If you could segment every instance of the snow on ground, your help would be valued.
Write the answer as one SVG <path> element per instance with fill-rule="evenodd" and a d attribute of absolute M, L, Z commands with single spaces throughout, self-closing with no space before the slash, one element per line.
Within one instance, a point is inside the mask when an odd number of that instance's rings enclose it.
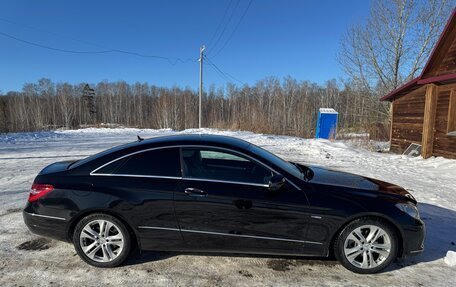
<path fill-rule="evenodd" d="M 101 129 L 90 128 L 79 130 L 47 132 L 0 134 L 0 286 L 21 285 L 63 285 L 68 286 L 133 284 L 201 286 L 226 285 L 250 286 L 255 285 L 288 286 L 428 286 L 456 286 L 455 267 L 451 267 L 456 249 L 456 161 L 440 158 L 423 159 L 370 151 L 346 141 L 329 141 L 270 135 L 264 135 L 247 132 L 200 129 L 186 130 L 178 133 L 209 133 L 239 137 L 273 152 L 286 159 L 306 164 L 315 164 L 376 178 L 403 186 L 417 198 L 421 215 L 427 225 L 427 235 L 424 255 L 417 257 L 412 257 L 394 264 L 383 273 L 375 275 L 358 275 L 348 271 L 334 261 L 321 259 L 283 258 L 260 256 L 231 256 L 186 254 L 151 252 L 133 256 L 125 266 L 114 269 L 97 269 L 83 263 L 69 244 L 41 238 L 30 233 L 22 221 L 21 210 L 26 201 L 29 188 L 36 174 L 45 166 L 56 161 L 82 158 L 113 146 L 136 140 L 136 135 L 146 138 L 177 133 L 171 130 L 127 129 Z"/>

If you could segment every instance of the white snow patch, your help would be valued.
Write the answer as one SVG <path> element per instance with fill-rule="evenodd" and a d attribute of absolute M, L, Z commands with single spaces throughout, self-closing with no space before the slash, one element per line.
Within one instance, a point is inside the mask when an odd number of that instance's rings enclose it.
<path fill-rule="evenodd" d="M 447 265 L 452 266 L 456 266 L 456 252 L 452 251 L 448 251 L 444 259 L 444 261 Z"/>

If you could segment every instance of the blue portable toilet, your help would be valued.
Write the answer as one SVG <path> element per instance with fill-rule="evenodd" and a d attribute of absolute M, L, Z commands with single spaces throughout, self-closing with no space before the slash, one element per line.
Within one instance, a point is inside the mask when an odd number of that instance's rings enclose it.
<path fill-rule="evenodd" d="M 336 137 L 337 129 L 338 116 L 338 112 L 331 108 L 320 108 L 318 114 L 317 124 L 316 129 L 316 134 L 315 138 L 322 138 L 327 139 L 334 138 Z"/>

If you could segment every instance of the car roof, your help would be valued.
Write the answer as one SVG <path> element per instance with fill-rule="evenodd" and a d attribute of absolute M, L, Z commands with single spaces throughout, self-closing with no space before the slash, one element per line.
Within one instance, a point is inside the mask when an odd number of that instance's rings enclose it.
<path fill-rule="evenodd" d="M 159 136 L 129 143 L 111 148 L 78 161 L 71 165 L 71 169 L 91 163 L 96 164 L 98 160 L 104 158 L 109 160 L 117 157 L 121 154 L 138 151 L 144 149 L 159 147 L 187 145 L 207 145 L 217 147 L 224 147 L 245 150 L 251 145 L 249 142 L 233 137 L 209 134 L 178 134 L 180 135 Z"/>
<path fill-rule="evenodd" d="M 178 135 L 160 136 L 142 140 L 143 141 L 138 142 L 138 145 L 154 145 L 156 144 L 165 146 L 168 145 L 193 144 L 211 144 L 215 146 L 231 146 L 246 149 L 250 144 L 250 143 L 241 139 L 233 137 L 219 135 L 209 134 L 180 134 Z"/>

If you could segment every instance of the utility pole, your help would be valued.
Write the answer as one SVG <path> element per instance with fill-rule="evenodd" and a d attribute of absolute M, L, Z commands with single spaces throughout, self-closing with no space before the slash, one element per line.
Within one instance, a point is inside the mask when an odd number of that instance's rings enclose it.
<path fill-rule="evenodd" d="M 202 126 L 202 102 L 203 84 L 203 59 L 204 55 L 205 47 L 203 44 L 200 48 L 200 56 L 199 60 L 200 64 L 200 76 L 199 81 L 200 79 L 199 86 L 199 119 L 198 124 L 199 122 L 199 128 L 203 127 Z"/>

